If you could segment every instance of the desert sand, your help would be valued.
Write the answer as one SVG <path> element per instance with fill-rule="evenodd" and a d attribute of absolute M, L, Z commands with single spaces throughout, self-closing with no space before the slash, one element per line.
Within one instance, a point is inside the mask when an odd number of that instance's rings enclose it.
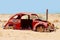
<path fill-rule="evenodd" d="M 55 27 L 58 27 L 59 29 L 55 29 L 57 30 L 53 32 L 36 32 L 29 30 L 16 30 L 8 29 L 10 30 L 6 29 L 8 30 L 3 29 L 3 27 L 6 23 L 8 20 L 13 14 L 0 14 L 0 40 L 60 40 L 60 20 L 60 14 L 49 14 L 48 17 L 49 15 L 48 20 L 49 21 L 55 25 Z M 43 14 L 39 14 L 39 17 L 43 17 L 41 18 L 45 19 L 45 15 Z"/>

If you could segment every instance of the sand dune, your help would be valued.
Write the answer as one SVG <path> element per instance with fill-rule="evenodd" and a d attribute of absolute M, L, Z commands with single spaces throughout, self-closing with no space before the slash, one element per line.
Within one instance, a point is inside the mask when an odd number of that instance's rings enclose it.
<path fill-rule="evenodd" d="M 50 21 L 50 22 L 55 24 L 55 27 L 58 27 L 59 29 L 58 29 L 55 31 L 50 33 L 46 32 L 36 32 L 29 30 L 7 30 L 9 29 L 5 30 L 4 31 L 3 26 L 8 20 L 11 16 L 13 14 L 3 14 L 5 15 L 1 14 L 0 15 L 0 27 L 1 25 L 0 30 L 0 40 L 60 40 L 60 20 L 60 14 L 49 14 L 49 18 L 48 21 Z M 43 18 L 45 19 L 45 15 L 42 15 L 40 14 L 42 17 Z"/>

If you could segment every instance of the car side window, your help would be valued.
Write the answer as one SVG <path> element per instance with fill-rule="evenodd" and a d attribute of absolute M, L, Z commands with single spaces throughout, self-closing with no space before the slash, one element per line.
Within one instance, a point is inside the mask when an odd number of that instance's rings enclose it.
<path fill-rule="evenodd" d="M 15 20 L 18 16 L 17 15 L 12 18 L 15 18 Z"/>
<path fill-rule="evenodd" d="M 28 19 L 28 15 L 25 15 L 20 18 L 22 19 Z"/>
<path fill-rule="evenodd" d="M 16 19 L 20 19 L 20 15 L 17 15 L 12 18 Z"/>

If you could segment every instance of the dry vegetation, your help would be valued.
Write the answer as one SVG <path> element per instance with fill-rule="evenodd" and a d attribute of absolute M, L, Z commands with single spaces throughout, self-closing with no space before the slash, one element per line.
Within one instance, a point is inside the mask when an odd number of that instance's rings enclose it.
<path fill-rule="evenodd" d="M 30 30 L 5 30 L 3 29 L 3 25 L 5 25 L 5 24 L 11 16 L 13 14 L 0 14 L 0 40 L 60 40 L 60 19 L 60 14 L 49 14 L 49 19 L 48 20 L 52 23 L 54 23 L 55 27 L 59 28 L 59 29 L 58 29 L 55 31 L 50 33 L 42 32 L 44 33 L 39 32 L 35 32 Z M 45 19 L 45 15 L 41 14 L 43 15 L 41 15 L 43 19 Z"/>

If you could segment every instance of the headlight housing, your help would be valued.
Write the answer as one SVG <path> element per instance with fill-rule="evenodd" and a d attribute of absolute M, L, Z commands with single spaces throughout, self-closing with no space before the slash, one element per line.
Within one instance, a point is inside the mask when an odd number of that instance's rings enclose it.
<path fill-rule="evenodd" d="M 48 23 L 48 26 L 47 31 L 51 32 L 55 30 L 54 24 L 50 23 Z"/>

